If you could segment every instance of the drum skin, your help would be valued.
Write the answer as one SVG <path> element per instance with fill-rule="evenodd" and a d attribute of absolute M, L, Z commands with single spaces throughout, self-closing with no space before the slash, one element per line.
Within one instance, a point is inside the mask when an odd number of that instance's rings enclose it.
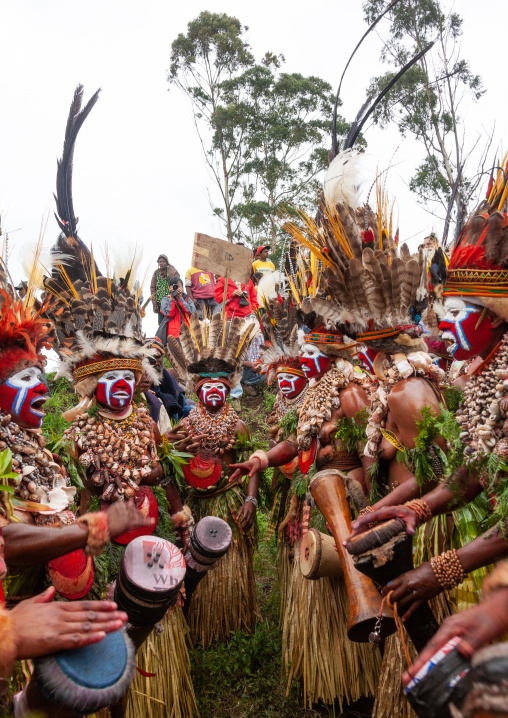
<path fill-rule="evenodd" d="M 300 569 L 304 577 L 310 580 L 315 580 L 325 577 L 337 577 L 342 575 L 342 568 L 339 556 L 335 548 L 335 542 L 332 536 L 319 532 L 316 528 L 311 528 L 303 537 L 300 544 Z"/>
<path fill-rule="evenodd" d="M 126 693 L 130 685 L 135 669 L 135 656 L 132 644 L 124 630 L 109 633 L 101 642 L 53 654 L 34 660 L 34 672 L 31 682 L 41 691 L 45 698 L 58 706 L 74 712 L 78 715 L 87 715 L 119 701 Z M 34 693 L 28 686 L 29 704 L 32 711 L 38 709 L 33 699 Z"/>

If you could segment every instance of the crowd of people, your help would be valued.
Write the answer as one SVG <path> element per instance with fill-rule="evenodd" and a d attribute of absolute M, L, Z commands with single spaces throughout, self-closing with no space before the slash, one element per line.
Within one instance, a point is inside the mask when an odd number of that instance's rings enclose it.
<path fill-rule="evenodd" d="M 508 628 L 507 508 L 508 444 L 508 166 L 492 176 L 487 195 L 467 219 L 451 249 L 430 235 L 414 254 L 392 234 L 383 179 L 376 210 L 351 195 L 359 155 L 349 149 L 331 161 L 317 218 L 300 213 L 283 226 L 291 244 L 284 274 L 277 274 L 267 246 L 257 248 L 247 285 L 192 267 L 181 277 L 166 255 L 159 255 L 150 288 L 153 309 L 160 322 L 156 338 L 143 333 L 141 292 L 133 276 L 105 276 L 78 234 L 72 199 L 72 152 L 78 132 L 97 95 L 81 110 L 83 89 L 78 86 L 67 125 L 64 156 L 58 165 L 57 217 L 60 231 L 50 269 L 39 260 L 40 244 L 34 249 L 34 269 L 18 291 L 4 265 L 0 267 L 0 532 L 0 669 L 4 703 L 15 715 L 74 716 L 108 709 L 111 716 L 191 716 L 197 713 L 186 638 L 204 647 L 254 629 L 261 617 L 253 567 L 261 474 L 268 471 L 272 478 L 267 539 L 276 541 L 281 600 L 282 662 L 286 681 L 301 681 L 304 705 L 351 706 L 369 697 L 371 716 L 443 716 L 508 716 L 508 649 L 502 639 Z M 58 353 L 58 375 L 71 383 L 76 396 L 62 416 L 67 428 L 58 442 L 44 439 L 44 405 L 49 390 L 43 373 L 48 349 Z M 243 392 L 256 394 L 262 381 L 276 393 L 263 449 L 256 448 L 236 403 Z M 17 661 L 34 660 L 30 675 Z M 260 300 L 259 283 L 268 282 Z"/>

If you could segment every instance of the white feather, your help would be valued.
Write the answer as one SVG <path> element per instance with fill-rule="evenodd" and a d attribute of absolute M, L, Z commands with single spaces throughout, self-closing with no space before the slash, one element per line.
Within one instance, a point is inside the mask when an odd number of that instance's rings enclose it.
<path fill-rule="evenodd" d="M 338 154 L 330 164 L 326 173 L 323 187 L 326 204 L 330 207 L 340 204 L 347 205 L 355 209 L 359 206 L 362 181 L 361 175 L 362 155 L 352 148 Z"/>
<path fill-rule="evenodd" d="M 143 253 L 137 244 L 122 241 L 114 244 L 109 250 L 111 260 L 112 270 L 116 281 L 118 282 L 120 278 L 125 278 L 129 270 L 131 271 L 128 284 L 128 288 L 131 292 L 135 282 L 138 277 L 142 260 Z"/>
<path fill-rule="evenodd" d="M 282 275 L 278 270 L 265 275 L 261 278 L 258 284 L 257 291 L 258 302 L 262 307 L 263 299 L 268 302 L 268 300 L 277 298 L 278 294 L 277 295 L 276 285 L 279 284 L 279 292 L 283 297 L 287 286 L 288 286 L 288 281 L 283 273 Z"/>

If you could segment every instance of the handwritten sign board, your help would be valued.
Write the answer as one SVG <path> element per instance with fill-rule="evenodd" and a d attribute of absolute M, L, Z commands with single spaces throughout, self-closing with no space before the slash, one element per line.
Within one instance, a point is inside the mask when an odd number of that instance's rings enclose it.
<path fill-rule="evenodd" d="M 251 276 L 252 259 L 252 252 L 249 248 L 220 239 L 215 238 L 199 233 L 195 233 L 192 260 L 192 266 L 198 269 L 207 271 L 224 277 L 227 272 L 230 279 L 246 284 Z"/>

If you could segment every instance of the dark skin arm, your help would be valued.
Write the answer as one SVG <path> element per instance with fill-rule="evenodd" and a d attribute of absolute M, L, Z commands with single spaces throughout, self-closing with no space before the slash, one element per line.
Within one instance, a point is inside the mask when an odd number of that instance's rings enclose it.
<path fill-rule="evenodd" d="M 434 516 L 449 512 L 451 507 L 455 508 L 470 502 L 481 493 L 482 488 L 472 473 L 470 473 L 467 467 L 463 466 L 453 475 L 451 483 L 455 489 L 450 488 L 444 482 L 425 495 L 425 500 Z M 352 524 L 354 531 L 352 535 L 356 535 L 366 530 L 369 523 L 379 523 L 392 518 L 401 518 L 405 522 L 407 531 L 410 535 L 414 535 L 418 522 L 417 514 L 412 510 L 404 506 L 394 504 L 394 491 L 387 498 L 392 497 L 390 504 L 368 515 L 360 517 Z M 457 495 L 456 485 L 460 487 L 460 499 Z M 399 493 L 395 499 L 399 500 Z"/>
<path fill-rule="evenodd" d="M 457 646 L 458 651 L 468 658 L 481 647 L 502 636 L 508 629 L 508 588 L 503 587 L 494 591 L 483 600 L 481 604 L 446 618 L 438 631 L 421 653 L 413 665 L 407 670 L 402 679 L 405 685 L 410 681 L 433 655 L 438 651 L 453 637 L 460 636 L 462 640 Z"/>
<path fill-rule="evenodd" d="M 271 449 L 267 452 L 268 462 L 268 466 L 273 467 L 283 466 L 288 463 L 298 455 L 298 449 L 296 445 L 289 441 L 283 441 Z M 238 482 L 241 477 L 247 474 L 252 477 L 259 471 L 261 465 L 259 459 L 255 458 L 250 458 L 243 463 L 231 464 L 228 466 L 234 470 L 229 479 L 230 483 L 234 482 Z"/>
<path fill-rule="evenodd" d="M 256 513 L 256 506 L 250 501 L 243 504 L 237 515 L 237 520 L 242 529 L 246 532 L 253 525 Z M 251 477 L 250 475 L 247 490 L 247 495 L 257 499 L 259 486 L 259 473 L 255 471 Z M 237 434 L 243 438 L 248 440 L 250 435 L 247 427 L 243 422 L 239 421 L 237 425 Z"/>
<path fill-rule="evenodd" d="M 439 594 L 443 590 L 436 578 L 430 562 L 425 562 L 417 568 L 402 575 L 387 584 L 381 591 L 385 595 L 393 590 L 391 600 L 397 601 L 400 613 L 404 610 L 403 620 L 410 616 L 422 603 Z M 495 528 L 475 539 L 457 550 L 457 555 L 466 575 L 472 571 L 508 557 L 508 546 L 500 530 Z"/>
<path fill-rule="evenodd" d="M 85 547 L 88 539 L 88 526 L 84 524 L 74 524 L 58 528 L 44 527 L 21 523 L 10 523 L 1 529 L 5 540 L 5 559 L 8 566 L 29 566 L 44 563 L 78 549 Z M 119 501 L 113 503 L 107 510 L 108 526 L 110 537 L 113 538 L 130 529 L 153 526 L 156 520 L 144 516 L 137 510 L 134 501 Z"/>

